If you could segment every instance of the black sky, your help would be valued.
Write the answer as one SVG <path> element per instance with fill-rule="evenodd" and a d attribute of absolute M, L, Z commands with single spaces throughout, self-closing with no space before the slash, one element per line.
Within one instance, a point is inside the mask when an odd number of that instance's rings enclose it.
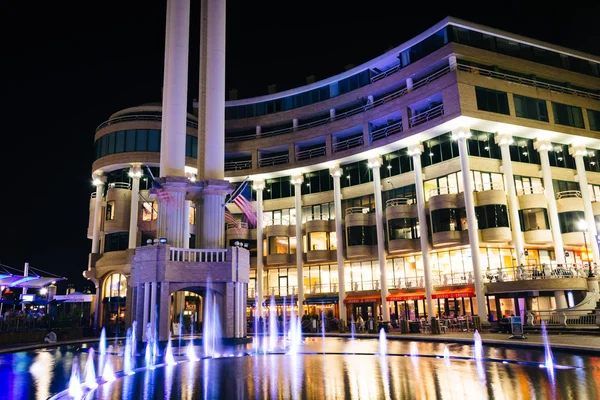
<path fill-rule="evenodd" d="M 166 1 L 91 1 L 44 2 L 2 1 L 0 5 L 0 116 L 0 263 L 19 268 L 28 260 L 32 266 L 67 276 L 80 288 L 84 281 L 80 273 L 86 268 L 90 242 L 86 237 L 94 131 L 96 126 L 120 109 L 160 100 L 163 71 L 165 16 Z M 563 2 L 554 8 L 549 1 L 487 2 L 422 2 L 380 1 L 374 2 L 318 1 L 228 0 L 226 87 L 238 89 L 240 98 L 266 94 L 268 84 L 277 84 L 279 90 L 302 85 L 309 74 L 321 79 L 343 71 L 345 65 L 362 63 L 420 33 L 449 15 L 590 53 L 600 55 L 600 2 Z M 198 0 L 192 0 L 189 99 L 197 97 Z"/>

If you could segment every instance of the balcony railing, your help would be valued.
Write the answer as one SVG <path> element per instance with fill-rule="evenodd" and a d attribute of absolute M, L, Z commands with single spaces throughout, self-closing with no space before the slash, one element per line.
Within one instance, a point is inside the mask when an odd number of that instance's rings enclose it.
<path fill-rule="evenodd" d="M 231 171 L 247 169 L 251 169 L 252 167 L 252 161 L 250 160 L 243 160 L 241 161 L 233 161 L 227 162 L 227 160 L 224 164 L 224 167 L 225 171 Z"/>
<path fill-rule="evenodd" d="M 108 189 L 126 189 L 130 190 L 131 189 L 131 185 L 127 182 L 114 182 L 108 184 Z"/>
<path fill-rule="evenodd" d="M 363 214 L 367 214 L 371 212 L 370 208 L 366 207 L 350 207 L 345 210 L 345 215 L 356 214 L 362 213 Z"/>
<path fill-rule="evenodd" d="M 495 182 L 497 183 L 491 182 L 487 182 L 489 183 L 484 183 L 475 185 L 476 191 L 481 192 L 481 191 L 498 190 L 504 190 L 504 187 L 502 182 Z"/>
<path fill-rule="evenodd" d="M 225 262 L 226 260 L 227 249 L 194 249 L 174 248 L 170 248 L 170 261 L 189 262 Z"/>
<path fill-rule="evenodd" d="M 374 141 L 385 138 L 393 134 L 398 133 L 403 131 L 402 120 L 400 120 L 390 125 L 384 127 L 371 132 L 371 137 L 372 141 Z"/>
<path fill-rule="evenodd" d="M 353 148 L 361 146 L 365 143 L 364 142 L 363 136 L 358 136 L 353 138 L 335 143 L 333 145 L 333 152 L 335 153 Z"/>
<path fill-rule="evenodd" d="M 556 198 L 557 200 L 567 198 L 581 198 L 582 196 L 580 191 L 576 190 L 570 190 L 566 191 L 556 192 Z"/>
<path fill-rule="evenodd" d="M 440 104 L 430 109 L 410 118 L 409 121 L 409 126 L 412 127 L 425 123 L 444 114 L 443 104 Z"/>
<path fill-rule="evenodd" d="M 372 108 L 374 108 L 405 95 L 408 92 L 406 87 L 395 91 L 368 104 L 359 106 L 350 110 L 337 114 L 333 117 L 329 117 L 319 120 L 310 122 L 305 124 L 301 124 L 296 127 L 291 127 L 255 134 L 232 137 L 226 137 L 225 141 L 230 142 L 243 141 L 275 136 L 306 129 L 347 118 Z M 448 66 L 421 79 L 413 84 L 413 90 L 423 86 L 443 76 L 451 71 Z"/>
<path fill-rule="evenodd" d="M 476 67 L 463 64 L 457 64 L 458 70 L 469 72 L 479 75 L 499 79 L 506 81 L 549 90 L 562 93 L 570 94 L 600 100 L 600 94 L 570 88 L 566 86 L 559 85 L 542 82 L 509 74 Z"/>
<path fill-rule="evenodd" d="M 248 223 L 244 222 L 239 222 L 237 223 L 227 223 L 226 225 L 226 229 L 248 229 Z"/>
<path fill-rule="evenodd" d="M 550 279 L 588 278 L 588 267 L 577 264 L 558 264 L 540 264 L 524 266 L 517 266 L 499 269 L 487 270 L 483 275 L 485 282 L 509 282 L 523 280 Z"/>
<path fill-rule="evenodd" d="M 266 226 L 281 225 L 295 225 L 295 220 L 291 222 L 289 218 L 277 218 L 275 219 L 271 219 L 266 221 L 264 225 Z"/>
<path fill-rule="evenodd" d="M 413 204 L 413 200 L 408 198 L 394 198 L 386 201 L 386 208 L 399 205 L 409 205 Z"/>
<path fill-rule="evenodd" d="M 542 187 L 528 187 L 530 188 L 525 188 L 517 191 L 517 195 L 520 196 L 532 194 L 544 194 L 544 188 Z"/>
<path fill-rule="evenodd" d="M 289 162 L 289 155 L 285 154 L 286 155 L 282 155 L 271 157 L 267 157 L 259 159 L 258 162 L 259 167 L 262 167 L 276 165 L 285 164 Z"/>
<path fill-rule="evenodd" d="M 117 117 L 106 121 L 99 125 L 96 129 L 97 131 L 107 126 L 117 123 L 135 121 L 162 121 L 162 115 L 124 115 L 126 116 Z M 186 126 L 197 129 L 199 125 L 194 121 L 186 120 Z"/>
<path fill-rule="evenodd" d="M 458 188 L 454 187 L 440 187 L 436 188 L 430 189 L 429 194 L 430 198 L 432 196 L 447 194 L 454 194 L 458 193 Z"/>
<path fill-rule="evenodd" d="M 314 214 L 308 215 L 305 217 L 305 221 L 325 220 L 330 220 L 329 214 L 324 214 L 320 213 L 322 214 Z"/>
<path fill-rule="evenodd" d="M 304 160 L 305 159 L 311 159 L 317 157 L 325 156 L 326 154 L 326 146 L 324 145 L 321 147 L 315 148 L 296 152 L 296 161 Z"/>
<path fill-rule="evenodd" d="M 526 315 L 526 325 L 541 326 L 543 322 L 546 326 L 560 326 L 564 327 L 569 326 L 595 326 L 600 322 L 597 317 L 596 313 L 592 310 L 588 311 L 584 310 L 579 311 L 577 310 L 541 310 L 537 311 L 528 311 Z"/>

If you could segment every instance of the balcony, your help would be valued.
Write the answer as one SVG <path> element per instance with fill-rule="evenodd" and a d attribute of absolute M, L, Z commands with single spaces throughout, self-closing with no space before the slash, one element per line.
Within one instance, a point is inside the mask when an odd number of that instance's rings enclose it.
<path fill-rule="evenodd" d="M 423 124 L 444 114 L 444 109 L 443 103 L 425 111 L 422 111 L 418 114 L 414 116 L 409 118 L 409 127 L 414 127 Z"/>
<path fill-rule="evenodd" d="M 224 167 L 225 171 L 234 171 L 247 169 L 251 169 L 252 167 L 252 161 L 253 160 L 249 159 L 248 160 L 226 161 L 225 160 Z"/>
<path fill-rule="evenodd" d="M 287 164 L 289 161 L 289 156 L 290 155 L 287 154 L 283 155 L 279 155 L 271 157 L 264 157 L 259 159 L 258 162 L 258 166 L 261 167 L 272 166 L 276 165 Z"/>
<path fill-rule="evenodd" d="M 547 201 L 543 187 L 530 187 L 517 191 L 518 200 L 519 204 L 519 209 L 523 210 L 530 209 L 543 208 L 547 208 Z"/>
<path fill-rule="evenodd" d="M 372 132 L 371 133 L 371 139 L 373 142 L 378 140 L 383 139 L 391 135 L 402 132 L 403 130 L 402 120 L 398 121 L 384 127 L 378 129 Z"/>
<path fill-rule="evenodd" d="M 250 239 L 250 231 L 247 223 L 243 222 L 237 223 L 230 223 L 226 224 L 226 234 L 227 242 L 236 239 L 240 240 L 245 240 Z"/>
<path fill-rule="evenodd" d="M 296 161 L 298 161 L 315 158 L 317 157 L 321 157 L 326 155 L 326 146 L 324 145 L 322 146 L 305 150 L 303 150 L 296 152 Z"/>
<path fill-rule="evenodd" d="M 362 135 L 361 136 L 357 136 L 346 140 L 342 140 L 337 142 L 332 145 L 332 149 L 334 153 L 340 152 L 343 151 L 362 146 L 364 143 L 364 139 Z"/>
<path fill-rule="evenodd" d="M 483 276 L 487 289 L 488 293 L 496 293 L 519 291 L 543 291 L 566 290 L 587 290 L 587 268 L 583 268 L 578 265 L 570 264 L 560 265 L 552 264 L 530 265 L 522 268 L 518 266 L 500 269 L 486 271 Z"/>
<path fill-rule="evenodd" d="M 108 120 L 102 123 L 96 128 L 96 132 L 105 127 L 113 124 L 125 122 L 138 121 L 153 121 L 162 122 L 162 115 L 125 115 Z M 191 128 L 197 129 L 199 127 L 196 121 L 186 120 L 186 125 Z"/>

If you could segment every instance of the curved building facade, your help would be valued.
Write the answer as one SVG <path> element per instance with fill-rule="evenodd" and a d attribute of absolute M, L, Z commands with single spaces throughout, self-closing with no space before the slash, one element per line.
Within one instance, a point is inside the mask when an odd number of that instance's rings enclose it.
<path fill-rule="evenodd" d="M 237 205 L 226 206 L 238 222 L 226 225 L 227 244 L 249 247 L 252 255 L 251 281 L 248 288 L 248 314 L 252 316 L 257 296 L 279 298 L 302 295 L 305 313 L 320 313 L 322 306 L 347 322 L 360 315 L 415 319 L 425 315 L 517 315 L 576 306 L 598 292 L 594 269 L 599 260 L 596 237 L 600 224 L 600 107 L 600 61 L 598 57 L 449 17 L 421 34 L 378 57 L 341 74 L 288 91 L 226 103 L 225 161 L 226 179 L 239 183 L 249 176 L 253 189 L 246 195 L 259 204 L 258 227 L 249 225 Z M 115 299 L 112 282 L 105 291 L 107 278 L 126 287 L 134 248 L 156 238 L 156 211 L 147 195 L 147 168 L 159 167 L 161 107 L 148 105 L 119 111 L 98 127 L 95 138 L 95 161 L 91 169 L 98 189 L 91 197 L 88 236 L 93 241 L 88 277 L 97 281 L 103 325 L 131 304 L 123 289 Z M 190 114 L 187 121 L 186 170 L 193 179 L 202 145 L 198 143 L 197 118 Z M 190 204 L 189 244 L 194 247 L 195 213 Z"/>

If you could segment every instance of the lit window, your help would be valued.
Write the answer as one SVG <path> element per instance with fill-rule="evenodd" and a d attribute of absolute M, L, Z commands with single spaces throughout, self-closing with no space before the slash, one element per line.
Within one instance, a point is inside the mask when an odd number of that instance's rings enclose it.
<path fill-rule="evenodd" d="M 157 210 L 155 206 L 155 202 L 153 201 L 149 201 L 151 202 L 145 202 L 143 203 L 142 212 L 142 220 L 145 221 L 149 221 L 156 220 L 157 218 Z"/>
<path fill-rule="evenodd" d="M 107 202 L 106 213 L 106 220 L 114 220 L 115 216 L 115 201 L 109 201 Z"/>
<path fill-rule="evenodd" d="M 194 225 L 195 223 L 195 207 L 190 207 L 189 218 L 189 223 L 190 225 Z"/>
<path fill-rule="evenodd" d="M 103 298 L 113 297 L 125 297 L 127 290 L 127 281 L 125 276 L 121 274 L 111 274 L 105 278 L 104 283 Z"/>

